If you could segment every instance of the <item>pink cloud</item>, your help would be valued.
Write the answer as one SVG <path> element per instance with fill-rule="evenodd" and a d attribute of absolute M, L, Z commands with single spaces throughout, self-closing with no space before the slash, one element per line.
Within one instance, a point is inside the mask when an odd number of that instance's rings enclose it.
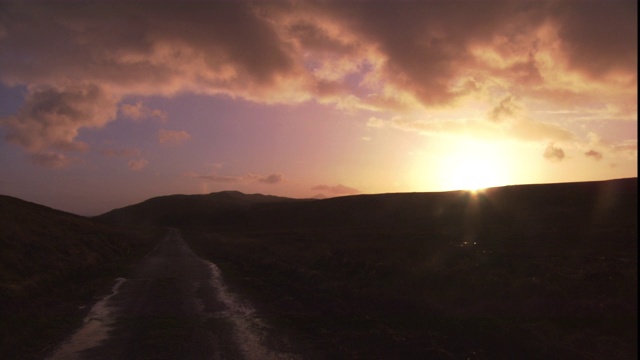
<path fill-rule="evenodd" d="M 191 139 L 191 135 L 185 131 L 176 131 L 172 130 L 160 129 L 157 134 L 157 137 L 160 144 L 169 145 L 178 145 Z"/>
<path fill-rule="evenodd" d="M 585 151 L 585 156 L 590 157 L 596 160 L 600 160 L 603 158 L 603 154 L 600 152 L 592 149 L 586 152 Z"/>
<path fill-rule="evenodd" d="M 284 175 L 275 173 L 264 176 L 251 174 L 245 175 L 245 178 L 251 180 L 266 184 L 276 184 L 285 181 Z"/>
<path fill-rule="evenodd" d="M 210 182 L 221 183 L 234 183 L 242 181 L 242 177 L 236 176 L 231 176 L 219 175 L 215 174 L 205 175 L 194 173 L 188 173 L 187 176 L 206 181 Z"/>
<path fill-rule="evenodd" d="M 140 156 L 141 152 L 140 149 L 136 148 L 128 148 L 124 149 L 105 149 L 100 152 L 106 157 L 133 157 Z"/>
<path fill-rule="evenodd" d="M 562 148 L 556 146 L 552 143 L 551 143 L 546 147 L 545 151 L 543 155 L 546 159 L 551 161 L 558 162 L 562 161 L 565 157 L 565 154 Z"/>
<path fill-rule="evenodd" d="M 351 195 L 360 193 L 360 191 L 354 188 L 353 188 L 340 184 L 332 186 L 326 185 L 319 185 L 312 187 L 312 190 L 321 191 L 326 191 L 331 193 L 335 195 Z"/>
<path fill-rule="evenodd" d="M 79 7 L 75 2 L 3 2 L 0 68 L 0 81 L 9 86 L 22 85 L 28 89 L 23 107 L 14 114 L 1 118 L 0 125 L 5 128 L 7 140 L 32 152 L 87 149 L 87 145 L 77 139 L 80 128 L 100 128 L 120 115 L 136 120 L 166 117 L 166 113 L 146 107 L 142 103 L 120 104 L 128 96 L 171 96 L 181 93 L 221 95 L 267 104 L 280 103 L 292 104 L 312 100 L 344 110 L 396 111 L 453 108 L 472 100 L 490 105 L 506 94 L 516 94 L 523 103 L 556 108 L 570 106 L 574 110 L 592 113 L 594 108 L 610 108 L 610 113 L 637 121 L 637 1 L 590 1 L 586 2 L 558 1 L 519 2 L 498 0 L 488 3 L 472 1 L 329 2 L 173 2 L 151 7 L 145 2 L 91 2 Z M 533 117 L 512 127 L 515 136 L 559 139 L 570 135 L 564 129 Z M 189 140 L 186 131 L 158 135 L 162 144 L 174 144 Z M 490 117 L 497 123 L 510 116 L 512 102 L 497 105 Z M 454 128 L 426 125 L 432 132 Z"/>
<path fill-rule="evenodd" d="M 136 171 L 141 170 L 147 166 L 148 165 L 148 161 L 144 159 L 131 159 L 127 164 L 128 167 L 132 170 Z"/>
<path fill-rule="evenodd" d="M 37 152 L 49 149 L 76 150 L 85 150 L 88 145 L 75 139 L 80 128 L 99 128 L 115 118 L 118 98 L 110 94 L 100 87 L 93 85 L 83 85 L 61 88 L 46 86 L 30 88 L 24 104 L 17 114 L 0 119 L 0 124 L 6 128 L 8 141 L 21 145 L 30 152 Z"/>
<path fill-rule="evenodd" d="M 35 164 L 46 167 L 53 168 L 65 168 L 69 166 L 74 163 L 77 163 L 79 160 L 75 158 L 71 158 L 63 154 L 54 152 L 37 152 L 29 155 L 30 160 Z"/>
<path fill-rule="evenodd" d="M 132 119 L 136 121 L 141 121 L 145 119 L 152 118 L 158 119 L 163 122 L 166 122 L 168 116 L 166 112 L 156 109 L 152 109 L 142 104 L 143 102 L 139 101 L 134 104 L 122 104 L 120 107 L 120 111 L 122 115 L 128 118 Z"/>
<path fill-rule="evenodd" d="M 281 174 L 275 173 L 264 176 L 263 175 L 249 174 L 235 176 L 231 176 L 215 174 L 209 174 L 205 175 L 192 172 L 186 174 L 186 176 L 210 182 L 223 183 L 251 182 L 257 182 L 271 185 L 280 183 L 286 181 L 285 177 Z"/>

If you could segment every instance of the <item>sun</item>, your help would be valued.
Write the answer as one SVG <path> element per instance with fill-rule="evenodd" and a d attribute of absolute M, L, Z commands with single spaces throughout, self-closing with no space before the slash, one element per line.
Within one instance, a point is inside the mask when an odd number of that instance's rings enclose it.
<path fill-rule="evenodd" d="M 419 191 L 441 191 L 464 190 L 478 192 L 483 189 L 514 184 L 522 171 L 530 171 L 530 167 L 536 165 L 523 163 L 514 144 L 508 141 L 477 139 L 466 137 L 454 137 L 439 138 L 428 143 L 424 150 L 413 154 L 414 159 L 410 167 L 411 171 L 409 175 L 415 189 Z"/>
<path fill-rule="evenodd" d="M 449 187 L 455 190 L 465 190 L 476 191 L 489 187 L 501 185 L 501 175 L 497 171 L 494 163 L 487 159 L 481 159 L 474 155 L 469 158 L 463 158 L 455 159 L 451 166 L 450 173 Z"/>
<path fill-rule="evenodd" d="M 507 185 L 510 177 L 506 154 L 499 144 L 494 144 L 483 142 L 466 140 L 461 142 L 452 148 L 450 152 L 445 156 L 442 165 L 442 177 L 443 187 L 452 190 L 463 190 L 478 191 L 486 188 Z"/>

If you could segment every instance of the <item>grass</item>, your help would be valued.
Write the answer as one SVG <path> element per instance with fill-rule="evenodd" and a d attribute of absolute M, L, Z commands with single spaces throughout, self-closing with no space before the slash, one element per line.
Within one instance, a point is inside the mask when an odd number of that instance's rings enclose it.
<path fill-rule="evenodd" d="M 460 358 L 472 353 L 485 354 L 490 358 L 509 358 L 518 353 L 529 354 L 530 358 L 627 358 L 635 352 L 636 316 L 634 306 L 636 297 L 636 270 L 634 262 L 622 263 L 612 258 L 582 259 L 551 258 L 533 259 L 523 255 L 494 254 L 480 248 L 446 247 L 433 251 L 410 235 L 358 233 L 345 229 L 327 234 L 258 234 L 190 235 L 186 238 L 207 257 L 218 264 L 229 281 L 256 303 L 265 305 L 264 312 L 269 317 L 268 322 L 290 331 L 328 358 L 379 358 L 392 358 L 405 352 L 402 358 L 419 358 L 427 355 L 433 358 Z M 620 356 L 610 354 L 612 344 Z"/>
<path fill-rule="evenodd" d="M 1 209 L 0 222 L 0 359 L 38 359 L 43 357 L 81 322 L 88 305 L 96 295 L 108 291 L 114 279 L 122 275 L 129 265 L 148 252 L 159 238 L 156 229 L 136 230 L 117 230 L 107 225 L 93 220 L 4 196 L 0 196 Z"/>
<path fill-rule="evenodd" d="M 305 358 L 336 359 L 416 359 L 421 358 L 444 359 L 635 359 L 637 354 L 637 214 L 635 198 L 627 198 L 595 218 L 593 203 L 518 203 L 519 208 L 493 199 L 492 206 L 472 204 L 469 197 L 465 206 L 442 216 L 425 216 L 421 221 L 398 218 L 368 223 L 352 220 L 339 223 L 310 222 L 297 227 L 270 222 L 268 226 L 212 227 L 208 230 L 184 228 L 185 238 L 197 252 L 218 265 L 231 286 L 257 304 L 266 321 L 305 347 Z"/>
<path fill-rule="evenodd" d="M 145 253 L 160 239 L 155 229 L 166 226 L 180 227 L 186 240 L 199 255 L 217 263 L 232 291 L 249 299 L 273 331 L 272 344 L 279 342 L 278 334 L 289 339 L 306 359 L 637 359 L 637 178 L 610 182 L 508 187 L 473 196 L 464 192 L 368 195 L 312 201 L 301 201 L 235 193 L 162 197 L 108 213 L 98 219 L 122 225 L 142 224 L 153 226 L 143 232 L 111 228 L 107 224 L 0 196 L 0 340 L 0 359 L 40 358 L 79 322 L 83 314 L 77 310 Z M 162 339 L 174 330 L 183 335 L 192 329 L 175 328 L 169 318 L 156 325 Z"/>

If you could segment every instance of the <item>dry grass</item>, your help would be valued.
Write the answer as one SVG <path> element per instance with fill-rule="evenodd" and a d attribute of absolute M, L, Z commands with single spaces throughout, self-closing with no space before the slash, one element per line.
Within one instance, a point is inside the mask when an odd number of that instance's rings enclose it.
<path fill-rule="evenodd" d="M 158 238 L 151 229 L 141 232 L 118 230 L 93 220 L 4 196 L 0 196 L 0 310 L 0 357 L 4 359 L 40 359 L 72 329 L 80 322 L 84 313 L 78 309 L 92 301 L 93 296 L 107 289 L 115 277 L 119 276 L 129 263 L 144 254 Z"/>
<path fill-rule="evenodd" d="M 395 201 L 392 196 L 355 199 L 368 206 L 354 205 L 343 199 L 333 201 L 341 206 L 320 210 L 317 202 L 313 212 L 297 208 L 297 226 L 282 218 L 284 214 L 271 210 L 269 219 L 234 227 L 212 225 L 208 231 L 185 229 L 187 241 L 203 256 L 218 264 L 227 279 L 237 290 L 259 305 L 267 321 L 306 346 L 309 358 L 456 359 L 635 359 L 637 354 L 637 203 L 635 188 L 622 192 L 603 209 L 596 193 L 567 186 L 556 188 L 531 188 L 525 192 L 489 193 L 479 199 L 460 193 L 414 201 Z M 439 206 L 445 210 L 433 213 Z"/>

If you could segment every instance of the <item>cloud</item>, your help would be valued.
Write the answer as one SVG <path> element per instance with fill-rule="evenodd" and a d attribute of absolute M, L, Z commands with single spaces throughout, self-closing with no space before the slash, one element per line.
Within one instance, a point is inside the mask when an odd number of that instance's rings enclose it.
<path fill-rule="evenodd" d="M 144 159 L 131 159 L 127 164 L 130 169 L 136 171 L 141 170 L 147 166 L 148 165 L 148 161 Z"/>
<path fill-rule="evenodd" d="M 38 152 L 28 155 L 31 162 L 38 165 L 51 168 L 65 168 L 69 166 L 74 163 L 79 162 L 79 160 L 75 158 L 71 158 L 63 154 L 55 152 Z"/>
<path fill-rule="evenodd" d="M 45 86 L 33 87 L 29 89 L 25 102 L 16 115 L 8 116 L 0 119 L 0 124 L 7 129 L 6 139 L 10 142 L 21 145 L 30 152 L 35 153 L 51 149 L 78 151 L 88 148 L 85 143 L 76 140 L 80 128 L 99 128 L 115 118 L 118 98 L 112 95 L 95 85 L 81 85 L 64 88 Z"/>
<path fill-rule="evenodd" d="M 370 117 L 368 121 L 367 122 L 367 127 L 380 128 L 384 126 L 384 120 L 381 119 L 376 117 Z"/>
<path fill-rule="evenodd" d="M 99 128 L 116 118 L 119 102 L 126 96 L 172 95 L 181 92 L 230 95 L 261 102 L 282 102 L 298 97 L 303 85 L 295 74 L 297 66 L 287 50 L 287 43 L 280 41 L 273 26 L 247 3 L 170 2 L 153 8 L 142 2 L 88 3 L 79 6 L 75 3 L 56 4 L 15 2 L 2 4 L 3 35 L 0 39 L 0 81 L 9 86 L 25 85 L 29 90 L 24 104 L 17 114 L 3 118 L 0 124 L 7 129 L 7 139 L 33 153 L 51 148 L 82 149 L 88 146 L 76 139 L 80 128 Z M 165 118 L 166 114 L 138 103 L 120 105 L 121 115 L 135 119 L 150 117 Z M 183 135 L 168 135 L 167 142 L 181 141 L 185 139 Z"/>
<path fill-rule="evenodd" d="M 399 116 L 395 116 L 389 120 L 374 118 L 369 120 L 368 126 L 376 128 L 383 128 L 387 127 L 409 131 L 413 131 L 429 135 L 462 136 L 472 136 L 479 139 L 493 140 L 498 139 L 513 139 L 527 142 L 572 141 L 576 140 L 576 135 L 570 130 L 559 124 L 533 120 L 522 111 L 515 112 L 516 107 L 510 101 L 508 118 L 503 112 L 498 115 L 499 121 L 487 120 L 479 117 L 441 118 L 419 119 Z M 490 112 L 489 117 L 497 108 L 504 109 L 504 101 L 501 105 Z"/>
<path fill-rule="evenodd" d="M 250 179 L 266 184 L 275 184 L 283 182 L 285 180 L 283 175 L 274 173 L 266 176 L 254 175 L 252 174 L 246 175 L 246 178 Z"/>
<path fill-rule="evenodd" d="M 592 149 L 586 152 L 585 151 L 585 156 L 590 157 L 596 160 L 600 160 L 603 158 L 603 154 L 600 152 Z"/>
<path fill-rule="evenodd" d="M 202 180 L 218 183 L 234 183 L 242 181 L 242 177 L 234 176 L 217 175 L 217 174 L 204 175 L 195 173 L 188 173 L 187 176 Z"/>
<path fill-rule="evenodd" d="M 85 82 L 104 84 L 120 94 L 168 95 L 183 91 L 237 96 L 260 102 L 281 102 L 302 101 L 325 93 L 335 102 L 347 88 L 338 86 L 349 75 L 357 74 L 364 77 L 358 87 L 366 89 L 367 96 L 355 97 L 364 105 L 370 101 L 417 101 L 425 105 L 445 104 L 487 85 L 488 76 L 508 81 L 517 81 L 534 76 L 544 83 L 551 71 L 576 69 L 591 76 L 615 71 L 632 73 L 637 63 L 636 4 L 631 1 L 618 1 L 615 6 L 595 1 L 586 6 L 569 5 L 565 2 L 541 1 L 534 4 L 497 0 L 488 5 L 471 2 L 372 2 L 323 2 L 301 1 L 294 4 L 265 2 L 210 2 L 168 3 L 151 8 L 140 2 L 92 3 L 79 8 L 73 4 L 7 3 L 5 19 L 5 54 L 3 80 L 8 83 L 59 82 L 61 77 L 75 76 Z M 562 57 L 555 67 L 545 60 L 547 56 Z M 594 21 L 613 31 L 593 30 Z M 596 59 L 593 64 L 583 59 Z M 334 90 L 325 92 L 329 84 Z"/>
<path fill-rule="evenodd" d="M 149 118 L 154 118 L 159 120 L 163 122 L 166 122 L 168 116 L 166 112 L 156 109 L 151 109 L 141 103 L 143 102 L 139 101 L 134 104 L 122 104 L 120 107 L 120 112 L 123 116 L 131 119 L 136 121 L 140 121 Z"/>
<path fill-rule="evenodd" d="M 191 139 L 191 135 L 185 131 L 176 131 L 172 130 L 160 129 L 157 134 L 157 138 L 160 144 L 169 145 L 174 145 L 172 146 L 178 145 L 182 143 Z"/>
<path fill-rule="evenodd" d="M 568 1 L 557 3 L 557 21 L 563 25 L 558 29 L 558 34 L 568 46 L 564 47 L 568 54 L 570 67 L 578 69 L 592 77 L 601 77 L 616 71 L 627 71 L 637 66 L 637 18 L 638 10 L 636 1 L 619 1 L 609 2 L 589 1 L 582 3 Z M 600 25 L 607 26 L 608 31 L 602 31 Z"/>
<path fill-rule="evenodd" d="M 186 174 L 186 176 L 210 182 L 221 183 L 228 183 L 251 182 L 257 182 L 271 185 L 280 183 L 285 181 L 285 177 L 281 174 L 277 173 L 270 174 L 265 176 L 261 175 L 251 174 L 251 173 L 243 175 L 235 176 L 231 176 L 215 174 L 209 174 L 205 175 L 193 172 L 191 172 Z"/>
<path fill-rule="evenodd" d="M 166 113 L 145 107 L 142 103 L 120 104 L 125 97 L 168 96 L 187 93 L 228 96 L 266 104 L 280 103 L 293 104 L 312 100 L 342 109 L 409 113 L 422 110 L 455 109 L 475 101 L 490 106 L 497 98 L 504 99 L 489 113 L 489 119 L 501 124 L 516 110 L 507 94 L 518 98 L 520 104 L 554 110 L 562 109 L 591 114 L 607 108 L 605 115 L 637 119 L 637 1 L 519 1 L 497 0 L 489 2 L 463 1 L 341 2 L 336 1 L 244 2 L 166 2 L 161 6 L 148 6 L 147 2 L 87 2 L 80 6 L 74 2 L 4 2 L 0 22 L 0 80 L 7 86 L 24 85 L 28 90 L 24 104 L 18 112 L 2 119 L 0 125 L 6 128 L 7 139 L 32 153 L 88 147 L 77 139 L 79 128 L 100 128 L 120 114 L 133 119 L 166 118 Z M 534 131 L 535 137 L 566 138 L 569 134 L 537 117 L 512 127 L 514 135 L 527 138 L 526 132 Z M 451 128 L 448 124 L 430 126 L 432 132 Z"/>
<path fill-rule="evenodd" d="M 221 169 L 224 165 L 224 163 L 220 162 L 208 162 L 204 164 L 205 167 L 217 170 Z"/>
<path fill-rule="evenodd" d="M 637 139 L 627 140 L 621 143 L 610 146 L 612 152 L 622 154 L 631 159 L 637 159 L 637 153 L 638 149 Z"/>
<path fill-rule="evenodd" d="M 141 152 L 140 149 L 136 148 L 114 149 L 109 148 L 111 149 L 103 149 L 101 152 L 103 156 L 108 157 L 133 157 L 140 156 Z"/>
<path fill-rule="evenodd" d="M 521 119 L 521 120 L 513 123 L 508 129 L 508 135 L 514 138 L 523 140 L 534 141 L 543 141 L 547 140 L 560 141 L 569 141 L 575 139 L 575 134 L 566 128 L 558 124 L 549 123 L 541 121 L 535 121 L 531 119 Z"/>
<path fill-rule="evenodd" d="M 332 186 L 326 185 L 317 185 L 311 188 L 312 190 L 319 191 L 323 191 L 328 192 L 335 195 L 348 195 L 359 194 L 360 192 L 359 190 L 340 184 Z"/>
<path fill-rule="evenodd" d="M 520 113 L 520 109 L 514 102 L 512 96 L 507 96 L 495 107 L 491 111 L 488 116 L 491 121 L 496 122 L 501 122 L 506 119 L 510 119 L 516 117 L 516 115 Z"/>
<path fill-rule="evenodd" d="M 562 148 L 557 147 L 552 143 L 550 143 L 545 150 L 543 155 L 546 159 L 551 161 L 558 162 L 562 161 L 565 157 L 565 154 Z"/>

